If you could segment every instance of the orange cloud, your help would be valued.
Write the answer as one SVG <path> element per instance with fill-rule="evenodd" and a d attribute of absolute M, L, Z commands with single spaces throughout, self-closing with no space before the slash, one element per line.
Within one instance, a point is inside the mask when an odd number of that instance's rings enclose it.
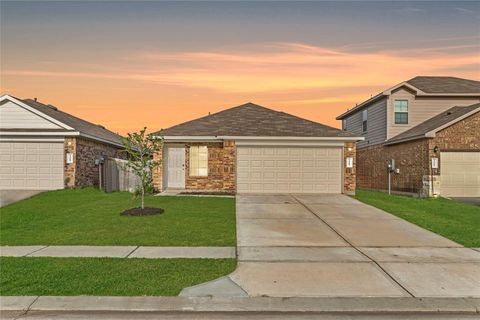
<path fill-rule="evenodd" d="M 48 70 L 37 67 L 30 69 L 28 61 L 7 64 L 2 72 L 3 83 L 22 96 L 40 95 L 44 100 L 75 108 L 76 112 L 99 123 L 110 124 L 114 129 L 123 133 L 148 125 L 154 129 L 164 127 L 238 103 L 253 101 L 274 107 L 332 125 L 336 125 L 335 116 L 353 105 L 386 88 L 416 75 L 444 75 L 446 70 L 454 70 L 452 75 L 475 79 L 480 78 L 480 70 L 470 66 L 480 66 L 480 56 L 474 44 L 442 46 L 406 50 L 363 52 L 318 47 L 299 43 L 267 43 L 220 50 L 185 52 L 137 52 L 125 57 L 114 57 L 101 68 L 90 68 L 86 69 L 70 64 L 68 70 L 58 67 L 69 63 L 49 64 Z"/>

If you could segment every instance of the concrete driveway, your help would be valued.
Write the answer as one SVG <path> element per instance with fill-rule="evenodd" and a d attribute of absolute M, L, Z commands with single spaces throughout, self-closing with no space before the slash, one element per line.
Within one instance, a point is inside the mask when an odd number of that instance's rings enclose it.
<path fill-rule="evenodd" d="M 480 297 L 480 252 L 467 248 L 380 210 L 343 195 L 237 195 L 237 239 L 239 266 L 230 278 L 251 296 L 297 297 L 348 296 L 363 297 Z"/>
<path fill-rule="evenodd" d="M 12 203 L 17 202 L 24 199 L 28 198 L 45 191 L 43 190 L 0 190 L 0 207 L 3 207 Z"/>

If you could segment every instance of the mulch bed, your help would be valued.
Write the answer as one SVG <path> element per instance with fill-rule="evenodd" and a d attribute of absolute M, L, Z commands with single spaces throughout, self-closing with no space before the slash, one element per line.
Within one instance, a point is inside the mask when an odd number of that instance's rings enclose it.
<path fill-rule="evenodd" d="M 165 211 L 161 208 L 157 208 L 145 207 L 144 209 L 140 208 L 134 208 L 128 209 L 121 213 L 121 215 L 128 216 L 145 216 L 161 214 Z"/>

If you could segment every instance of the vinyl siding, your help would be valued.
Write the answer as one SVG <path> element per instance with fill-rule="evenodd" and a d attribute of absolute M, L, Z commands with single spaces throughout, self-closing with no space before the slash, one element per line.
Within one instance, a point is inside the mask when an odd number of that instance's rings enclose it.
<path fill-rule="evenodd" d="M 412 93 L 404 89 L 400 89 L 392 94 L 388 100 L 387 117 L 387 140 L 413 127 L 454 106 L 466 106 L 480 102 L 480 97 L 465 98 L 453 97 L 417 97 Z M 409 100 L 409 123 L 406 125 L 394 125 L 394 99 Z"/>
<path fill-rule="evenodd" d="M 365 140 L 357 143 L 358 148 L 385 142 L 386 138 L 387 98 L 383 98 L 367 107 L 368 112 L 367 129 L 367 133 L 362 135 L 362 113 L 363 109 L 353 114 L 345 119 L 345 129 L 350 132 L 360 135 L 365 136 Z"/>
<path fill-rule="evenodd" d="M 0 105 L 0 128 L 3 129 L 60 129 L 59 126 L 10 101 Z"/>

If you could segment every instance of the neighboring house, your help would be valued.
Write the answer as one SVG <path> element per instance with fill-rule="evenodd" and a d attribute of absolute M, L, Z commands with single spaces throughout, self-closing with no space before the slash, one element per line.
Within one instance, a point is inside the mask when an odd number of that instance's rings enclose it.
<path fill-rule="evenodd" d="M 13 190 L 17 189 L 32 190 L 51 190 L 72 187 L 97 186 L 99 182 L 99 168 L 95 161 L 103 156 L 114 157 L 121 157 L 123 153 L 120 136 L 106 129 L 100 125 L 94 124 L 61 111 L 51 105 L 46 105 L 31 99 L 22 100 L 8 95 L 2 95 L 0 99 L 0 190 Z"/>
<path fill-rule="evenodd" d="M 364 136 L 365 140 L 357 144 L 357 187 L 362 188 L 384 190 L 388 189 L 388 180 L 387 163 L 389 159 L 395 160 L 395 167 L 399 170 L 392 175 L 392 190 L 399 192 L 415 193 L 423 196 L 440 195 L 448 197 L 480 197 L 480 81 L 469 80 L 451 77 L 431 77 L 419 76 L 399 84 L 367 100 L 337 117 L 342 123 L 343 129 Z"/>
<path fill-rule="evenodd" d="M 341 130 L 253 104 L 249 103 L 229 109 L 162 130 L 153 134 L 164 136 L 163 150 L 153 157 L 162 163 L 154 173 L 154 185 L 157 190 L 176 189 L 185 189 L 189 191 L 215 191 L 234 193 L 342 193 L 353 194 L 355 190 L 355 143 L 363 138 Z"/>

